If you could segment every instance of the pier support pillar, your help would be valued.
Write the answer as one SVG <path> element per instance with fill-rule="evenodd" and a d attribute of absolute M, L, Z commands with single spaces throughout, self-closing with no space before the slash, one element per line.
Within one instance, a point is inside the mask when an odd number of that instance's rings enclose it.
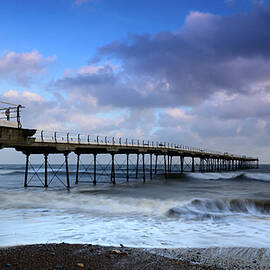
<path fill-rule="evenodd" d="M 137 154 L 137 158 L 136 169 L 136 180 L 138 178 L 138 174 L 139 160 L 139 154 Z"/>
<path fill-rule="evenodd" d="M 48 155 L 46 152 L 44 155 L 45 164 L 44 162 L 45 170 L 45 176 L 44 174 L 45 180 L 44 187 L 47 188 L 48 186 L 48 175 L 47 171 L 48 161 Z"/>
<path fill-rule="evenodd" d="M 111 154 L 112 158 L 111 174 L 111 182 L 113 182 L 113 184 L 116 184 L 115 179 L 115 172 L 114 159 L 114 155 L 116 154 Z"/>
<path fill-rule="evenodd" d="M 184 171 L 184 156 L 180 156 L 180 170 L 182 174 Z"/>
<path fill-rule="evenodd" d="M 152 179 L 152 154 L 150 154 L 150 179 Z"/>
<path fill-rule="evenodd" d="M 26 156 L 26 161 L 25 172 L 24 187 L 26 188 L 28 185 L 27 178 L 28 180 L 28 172 L 29 162 L 29 158 L 30 154 L 27 153 Z"/>
<path fill-rule="evenodd" d="M 164 169 L 165 177 L 167 180 L 167 170 L 166 159 L 166 155 L 164 155 Z"/>
<path fill-rule="evenodd" d="M 98 154 L 94 153 L 94 175 L 93 184 L 96 185 L 96 161 L 97 155 Z"/>
<path fill-rule="evenodd" d="M 67 189 L 68 188 L 70 188 L 69 173 L 68 158 L 69 153 L 66 153 L 64 154 L 65 158 L 66 172 Z"/>
<path fill-rule="evenodd" d="M 75 184 L 78 184 L 79 176 L 79 168 L 80 158 L 80 154 L 77 154 L 77 160 L 76 173 L 76 177 Z"/>
<path fill-rule="evenodd" d="M 143 182 L 147 181 L 146 180 L 145 169 L 145 154 L 142 154 L 143 168 Z"/>
<path fill-rule="evenodd" d="M 156 176 L 157 172 L 157 167 L 158 155 L 156 153 L 155 164 L 155 172 L 154 172 Z"/>
<path fill-rule="evenodd" d="M 257 163 L 256 166 L 257 170 L 259 167 L 259 159 L 257 159 L 256 162 Z"/>
<path fill-rule="evenodd" d="M 194 174 L 195 170 L 195 166 L 194 157 L 192 157 L 192 171 Z"/>
<path fill-rule="evenodd" d="M 126 174 L 126 181 L 129 182 L 129 154 L 127 154 L 126 157 L 127 157 L 127 161 Z"/>

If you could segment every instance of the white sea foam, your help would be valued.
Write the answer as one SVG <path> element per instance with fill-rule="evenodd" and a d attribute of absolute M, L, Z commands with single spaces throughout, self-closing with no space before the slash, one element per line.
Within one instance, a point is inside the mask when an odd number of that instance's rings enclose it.
<path fill-rule="evenodd" d="M 0 192 L 0 199 L 1 209 L 51 209 L 69 212 L 80 212 L 98 215 L 106 215 L 110 216 L 115 215 L 143 215 L 160 216 L 165 214 L 170 208 L 175 206 L 178 202 L 169 199 L 167 200 L 139 198 L 125 197 L 112 197 L 104 195 L 94 195 L 101 193 L 103 190 L 96 189 L 91 192 L 85 191 L 79 193 L 75 192 L 68 194 L 64 192 L 56 192 L 54 191 L 38 193 L 26 192 Z"/>
<path fill-rule="evenodd" d="M 270 219 L 270 200 L 239 199 L 194 199 L 188 203 L 181 206 L 175 207 L 169 210 L 169 215 L 177 216 L 182 218 L 201 219 L 213 219 L 229 217 L 238 215 L 256 217 L 266 217 Z"/>
<path fill-rule="evenodd" d="M 231 179 L 243 176 L 244 174 L 243 172 L 239 171 L 235 172 L 211 172 L 199 173 L 201 172 L 195 173 L 187 173 L 188 176 L 192 178 L 200 179 L 211 180 L 216 180 Z"/>
<path fill-rule="evenodd" d="M 15 174 L 21 171 L 15 170 L 9 170 L 1 169 L 0 171 L 0 175 L 4 175 Z"/>
<path fill-rule="evenodd" d="M 245 172 L 245 177 L 249 178 L 249 179 L 261 181 L 266 182 L 270 182 L 270 173 L 256 173 L 252 172 L 252 173 L 247 172 L 246 174 Z"/>

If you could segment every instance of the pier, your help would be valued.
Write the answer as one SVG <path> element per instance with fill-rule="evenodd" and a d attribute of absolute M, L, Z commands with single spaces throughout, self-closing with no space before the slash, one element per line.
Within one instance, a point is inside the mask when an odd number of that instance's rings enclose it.
<path fill-rule="evenodd" d="M 225 152 L 210 151 L 201 148 L 165 142 L 112 137 L 87 135 L 68 133 L 39 131 L 35 129 L 28 129 L 22 128 L 20 117 L 20 111 L 23 105 L 11 106 L 12 109 L 5 108 L 1 111 L 6 114 L 0 119 L 0 148 L 13 148 L 17 151 L 22 152 L 25 156 L 25 172 L 24 187 L 28 187 L 31 180 L 29 177 L 29 166 L 33 169 L 40 180 L 41 186 L 47 188 L 53 180 L 48 178 L 48 168 L 53 172 L 53 178 L 57 178 L 57 170 L 53 170 L 48 161 L 49 155 L 61 154 L 63 161 L 62 165 L 65 169 L 66 179 L 64 184 L 67 188 L 71 188 L 71 182 L 69 170 L 69 154 L 74 153 L 77 159 L 76 164 L 76 174 L 73 180 L 75 184 L 79 183 L 81 160 L 81 155 L 89 155 L 93 157 L 92 170 L 87 172 L 93 176 L 88 181 L 95 185 L 98 183 L 97 178 L 97 170 L 98 158 L 102 155 L 110 155 L 110 174 L 108 177 L 108 183 L 116 184 L 117 181 L 115 165 L 116 157 L 120 155 L 124 156 L 125 164 L 123 164 L 125 172 L 125 178 L 128 183 L 131 177 L 140 178 L 144 182 L 148 179 L 152 179 L 154 175 L 162 173 L 166 178 L 171 174 L 176 173 L 193 172 L 211 172 L 230 171 L 247 169 L 259 167 L 259 159 L 242 155 L 236 155 Z M 42 155 L 44 161 L 42 165 L 44 169 L 44 178 L 42 180 L 29 161 L 32 155 Z M 131 166 L 132 160 L 136 165 Z M 11 116 L 11 111 L 16 116 Z M 89 169 L 84 167 L 86 172 Z M 135 175 L 131 176 L 132 171 Z"/>

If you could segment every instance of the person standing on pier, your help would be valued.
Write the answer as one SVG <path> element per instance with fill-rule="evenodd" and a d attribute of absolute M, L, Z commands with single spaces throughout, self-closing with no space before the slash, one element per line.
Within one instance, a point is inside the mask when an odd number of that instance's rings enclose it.
<path fill-rule="evenodd" d="M 5 114 L 7 118 L 7 121 L 10 121 L 10 109 L 8 109 L 10 108 L 6 109 Z"/>

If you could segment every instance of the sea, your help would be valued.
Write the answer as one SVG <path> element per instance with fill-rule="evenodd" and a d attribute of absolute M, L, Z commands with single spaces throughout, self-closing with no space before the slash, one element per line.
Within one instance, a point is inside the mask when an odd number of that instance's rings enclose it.
<path fill-rule="evenodd" d="M 71 187 L 69 191 L 64 185 L 66 181 L 65 167 L 54 164 L 49 167 L 48 179 L 50 184 L 48 188 L 42 188 L 44 177 L 44 169 L 40 164 L 30 165 L 28 178 L 29 188 L 23 188 L 25 165 L 0 165 L 0 246 L 7 246 L 42 243 L 86 243 L 118 246 L 122 244 L 130 247 L 163 248 L 230 247 L 241 247 L 270 248 L 270 165 L 262 165 L 257 169 L 223 172 L 186 172 L 182 174 L 175 172 L 165 178 L 161 171 L 150 180 L 148 166 L 146 174 L 146 181 L 143 182 L 141 173 L 136 180 L 133 170 L 130 171 L 130 182 L 126 181 L 124 169 L 116 165 L 116 185 L 112 184 L 110 178 L 110 167 L 100 163 L 97 168 L 97 185 L 92 185 L 93 177 L 91 167 L 80 169 L 79 184 L 75 185 L 76 165 L 69 165 Z"/>

